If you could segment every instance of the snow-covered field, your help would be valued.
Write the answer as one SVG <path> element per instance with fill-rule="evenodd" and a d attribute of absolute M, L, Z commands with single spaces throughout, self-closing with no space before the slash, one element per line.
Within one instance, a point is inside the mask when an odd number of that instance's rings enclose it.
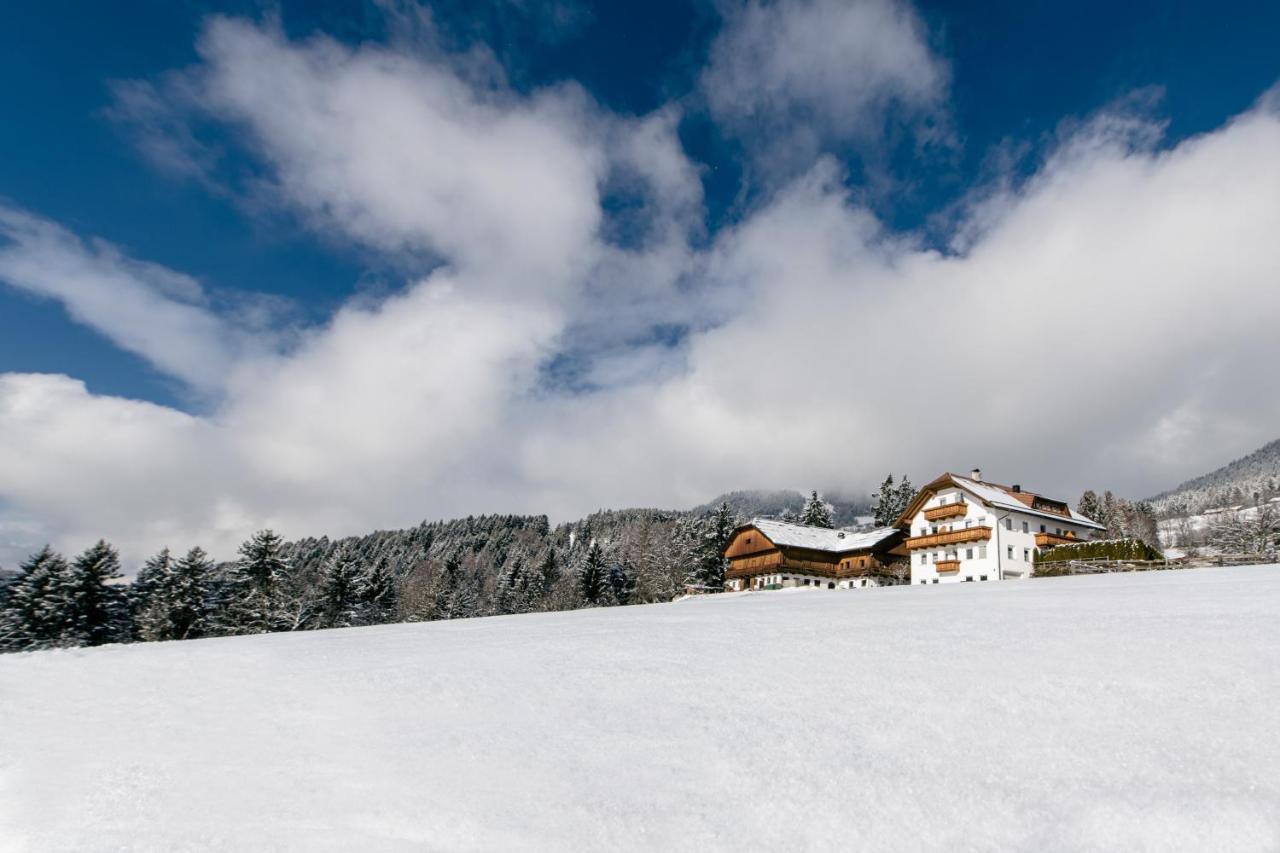
<path fill-rule="evenodd" d="M 872 849 L 1097 849 L 1274 850 L 1280 847 L 1280 567 L 1245 567 L 873 590 L 747 594 L 644 607 L 6 656 L 0 660 L 0 835 L 6 848 L 37 850 Z"/>

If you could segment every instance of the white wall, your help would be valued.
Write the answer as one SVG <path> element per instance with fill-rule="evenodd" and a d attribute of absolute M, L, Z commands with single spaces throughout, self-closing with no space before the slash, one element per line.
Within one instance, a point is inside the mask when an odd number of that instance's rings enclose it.
<path fill-rule="evenodd" d="M 1072 534 L 1081 541 L 1090 538 L 1091 529 L 1064 518 L 1051 518 L 1030 513 L 998 509 L 985 505 L 973 495 L 957 487 L 949 487 L 932 496 L 913 517 L 909 537 L 954 530 L 987 525 L 993 528 L 990 540 L 914 551 L 911 555 L 911 584 L 932 583 L 980 582 L 985 574 L 987 581 L 1025 577 L 1031 575 L 1036 551 L 1035 536 L 1044 527 L 1047 533 Z M 925 510 L 955 502 L 962 495 L 968 509 L 965 516 L 929 523 L 924 516 Z M 938 573 L 933 565 L 941 553 L 941 559 L 960 559 L 960 571 Z M 928 554 L 928 563 L 921 562 L 924 554 Z"/>

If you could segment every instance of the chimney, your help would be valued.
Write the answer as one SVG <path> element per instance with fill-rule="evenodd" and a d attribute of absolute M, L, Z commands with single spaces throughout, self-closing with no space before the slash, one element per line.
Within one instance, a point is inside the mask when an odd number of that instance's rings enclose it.
<path fill-rule="evenodd" d="M 1014 484 L 1012 487 L 1012 491 L 1015 493 L 1021 493 L 1022 490 L 1020 484 Z"/>
<path fill-rule="evenodd" d="M 982 479 L 981 471 L 979 468 L 975 468 L 971 470 L 970 479 L 981 483 Z"/>

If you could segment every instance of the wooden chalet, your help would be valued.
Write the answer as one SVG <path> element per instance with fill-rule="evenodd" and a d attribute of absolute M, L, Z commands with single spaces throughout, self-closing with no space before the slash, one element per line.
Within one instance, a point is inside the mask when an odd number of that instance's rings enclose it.
<path fill-rule="evenodd" d="M 836 530 L 762 519 L 757 519 L 734 530 L 726 546 L 725 555 L 730 564 L 726 572 L 726 587 L 733 590 L 762 589 L 800 586 L 839 587 L 846 588 L 877 585 L 888 575 L 890 564 L 896 560 L 904 561 L 907 553 L 901 546 L 905 534 L 897 528 L 883 528 L 867 532 Z"/>

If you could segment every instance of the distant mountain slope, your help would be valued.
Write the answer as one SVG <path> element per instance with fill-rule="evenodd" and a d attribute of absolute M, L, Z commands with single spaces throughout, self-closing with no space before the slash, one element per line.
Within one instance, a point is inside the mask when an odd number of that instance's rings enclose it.
<path fill-rule="evenodd" d="M 694 513 L 710 510 L 725 502 L 743 519 L 757 517 L 780 518 L 788 512 L 799 515 L 808 496 L 796 490 L 740 490 L 726 493 L 707 503 L 693 509 Z M 858 522 L 857 517 L 871 515 L 871 500 L 852 500 L 824 495 L 824 500 L 831 506 L 833 523 L 838 527 L 855 526 Z"/>
<path fill-rule="evenodd" d="M 1280 494 L 1280 438 L 1252 453 L 1210 473 L 1187 481 L 1175 488 L 1150 499 L 1160 517 L 1182 516 L 1199 513 L 1209 508 L 1254 503 Z"/>

